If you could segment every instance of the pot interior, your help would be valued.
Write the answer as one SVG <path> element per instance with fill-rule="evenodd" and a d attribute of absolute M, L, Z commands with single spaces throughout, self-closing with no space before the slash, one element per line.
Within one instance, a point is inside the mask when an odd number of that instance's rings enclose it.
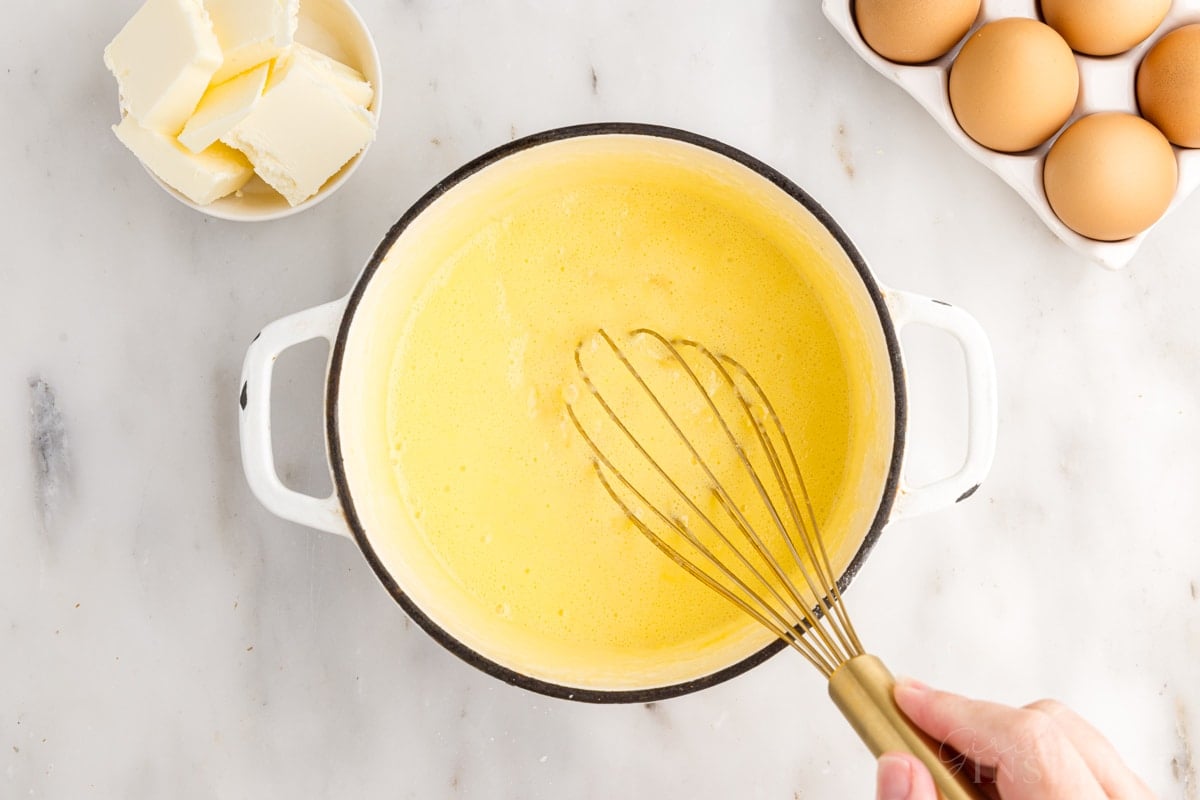
<path fill-rule="evenodd" d="M 629 524 L 595 479 L 590 454 L 568 422 L 565 398 L 576 385 L 574 346 L 602 326 L 619 334 L 641 325 L 702 342 L 747 364 L 804 442 L 799 453 L 836 574 L 842 575 L 873 529 L 888 485 L 897 435 L 893 363 L 876 301 L 855 264 L 819 219 L 770 175 L 697 143 L 661 135 L 602 133 L 546 140 L 479 163 L 450 181 L 394 229 L 358 288 L 343 327 L 333 427 L 344 502 L 359 540 L 380 576 L 426 627 L 486 668 L 498 667 L 569 692 L 635 692 L 683 686 L 741 663 L 772 643 L 773 636 L 670 562 Z"/>

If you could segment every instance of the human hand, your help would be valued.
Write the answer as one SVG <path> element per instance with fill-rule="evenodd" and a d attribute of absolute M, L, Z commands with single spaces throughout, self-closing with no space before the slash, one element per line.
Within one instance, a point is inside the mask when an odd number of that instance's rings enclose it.
<path fill-rule="evenodd" d="M 1019 709 L 970 699 L 924 686 L 916 681 L 901 680 L 893 693 L 901 710 L 930 737 L 968 760 L 962 766 L 977 783 L 994 784 L 985 788 L 985 793 L 1003 800 L 1153 800 L 1153 795 L 1141 780 L 1126 767 L 1113 747 L 1097 730 L 1061 703 L 1045 699 Z M 937 800 L 938 795 L 927 769 L 913 755 L 891 753 L 879 758 L 877 800 Z"/>

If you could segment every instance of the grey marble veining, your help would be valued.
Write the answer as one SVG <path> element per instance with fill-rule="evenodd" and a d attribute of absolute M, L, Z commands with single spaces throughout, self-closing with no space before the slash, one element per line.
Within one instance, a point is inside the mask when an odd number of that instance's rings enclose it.
<path fill-rule="evenodd" d="M 53 527 L 69 498 L 71 477 L 69 446 L 64 418 L 58 406 L 54 390 L 43 380 L 39 378 L 29 380 L 30 402 L 30 441 L 33 462 L 34 510 L 40 532 L 49 540 L 54 536 Z"/>
<path fill-rule="evenodd" d="M 886 284 L 945 298 L 975 313 L 993 338 L 1001 387 L 999 451 L 991 477 L 972 499 L 945 513 L 890 526 L 848 594 L 859 629 L 896 671 L 1008 703 L 1058 696 L 1095 722 L 1163 798 L 1200 798 L 1196 737 L 1200 735 L 1200 447 L 1200 245 L 1195 197 L 1158 227 L 1126 272 L 1104 273 L 1061 245 L 1012 191 L 958 150 L 912 100 L 860 63 L 810 3 L 785 2 L 358 0 L 385 62 L 387 105 L 378 141 L 351 182 L 330 201 L 296 218 L 254 226 L 212 221 L 175 203 L 153 184 L 108 131 L 116 116 L 115 87 L 99 56 L 138 0 L 16 2 L 0 37 L 5 166 L 0 342 L 0 797 L 225 798 L 814 798 L 870 796 L 874 766 L 805 664 L 784 655 L 721 687 L 652 706 L 594 707 L 543 698 L 502 684 L 458 661 L 403 616 L 350 543 L 276 520 L 254 501 L 241 474 L 237 441 L 238 373 L 247 342 L 268 321 L 343 295 L 389 225 L 421 194 L 456 167 L 499 143 L 549 127 L 601 119 L 670 123 L 724 140 L 769 162 L 807 189 L 839 220 Z M 961 451 L 962 387 L 953 345 L 915 328 L 905 337 L 912 353 L 913 477 L 938 477 Z M 297 355 L 276 386 L 281 471 L 298 487 L 323 485 L 316 350 Z"/>

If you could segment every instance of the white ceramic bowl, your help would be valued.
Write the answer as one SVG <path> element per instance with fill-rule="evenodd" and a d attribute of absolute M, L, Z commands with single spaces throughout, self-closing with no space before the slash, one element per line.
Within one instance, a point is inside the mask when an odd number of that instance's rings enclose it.
<path fill-rule="evenodd" d="M 1116 270 L 1128 265 L 1153 227 L 1132 238 L 1116 242 L 1101 242 L 1081 236 L 1064 225 L 1051 208 L 1044 193 L 1042 174 L 1045 157 L 1058 135 L 1031 151 L 1014 155 L 1001 153 L 982 147 L 963 132 L 956 120 L 948 100 L 948 79 L 950 68 L 962 42 L 942 58 L 922 65 L 910 66 L 893 63 L 877 55 L 861 37 L 853 17 L 853 0 L 823 0 L 824 14 L 858 54 L 877 71 L 910 93 L 963 149 L 1002 178 L 1024 198 L 1047 225 L 1066 244 L 1105 267 Z M 1079 99 L 1068 125 L 1080 117 L 1102 111 L 1138 112 L 1135 91 L 1136 70 L 1146 52 L 1166 33 L 1185 24 L 1200 22 L 1200 0 L 1175 0 L 1165 20 L 1149 38 L 1122 55 L 1100 58 L 1076 54 L 1081 80 Z M 1009 17 L 1039 18 L 1036 0 L 983 0 L 981 12 L 970 32 L 991 21 Z M 1167 213 L 1179 206 L 1200 183 L 1200 151 L 1175 148 L 1179 169 L 1178 188 Z"/>
<path fill-rule="evenodd" d="M 378 52 L 373 39 L 364 21 L 347 0 L 302 0 L 300 4 L 299 21 L 296 40 L 356 69 L 368 79 L 374 89 L 373 101 L 368 108 L 379 121 L 383 96 L 382 71 Z M 213 217 L 235 221 L 264 221 L 284 218 L 313 207 L 329 197 L 346 183 L 365 157 L 370 144 L 328 180 L 314 196 L 294 207 L 256 175 L 242 190 L 206 205 L 197 204 L 169 186 L 147 169 L 149 175 L 165 191 L 184 205 Z"/>

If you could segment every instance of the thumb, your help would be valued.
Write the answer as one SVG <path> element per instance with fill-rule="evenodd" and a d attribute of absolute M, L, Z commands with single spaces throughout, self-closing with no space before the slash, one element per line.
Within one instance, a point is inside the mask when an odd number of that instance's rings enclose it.
<path fill-rule="evenodd" d="M 877 777 L 877 800 L 937 800 L 937 793 L 929 772 L 920 761 L 913 756 L 905 753 L 887 753 L 879 759 Z"/>

